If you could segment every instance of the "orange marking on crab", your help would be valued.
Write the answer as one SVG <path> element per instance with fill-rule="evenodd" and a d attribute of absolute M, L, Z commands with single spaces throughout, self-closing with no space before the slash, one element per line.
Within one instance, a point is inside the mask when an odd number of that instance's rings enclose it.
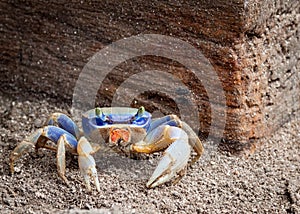
<path fill-rule="evenodd" d="M 130 140 L 130 131 L 127 129 L 115 128 L 110 131 L 110 136 L 111 142 L 116 143 L 120 142 L 118 141 L 125 142 L 129 142 Z"/>

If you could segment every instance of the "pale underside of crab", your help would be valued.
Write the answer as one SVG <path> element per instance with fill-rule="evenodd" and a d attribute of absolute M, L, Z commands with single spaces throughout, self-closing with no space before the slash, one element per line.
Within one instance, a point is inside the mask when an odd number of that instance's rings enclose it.
<path fill-rule="evenodd" d="M 65 174 L 66 169 L 65 154 L 67 150 L 73 154 L 78 156 L 79 167 L 84 179 L 87 189 L 91 191 L 90 179 L 92 179 L 98 191 L 100 191 L 100 186 L 97 173 L 95 161 L 92 155 L 102 147 L 93 144 L 89 142 L 92 136 L 98 135 L 104 142 L 104 144 L 116 151 L 131 157 L 137 154 L 150 154 L 161 151 L 165 151 L 163 155 L 152 175 L 146 185 L 149 189 L 172 180 L 178 181 L 183 176 L 191 155 L 192 149 L 197 153 L 190 162 L 192 164 L 199 159 L 203 151 L 203 146 L 197 135 L 188 124 L 182 121 L 175 115 L 169 115 L 151 120 L 151 114 L 143 108 L 107 107 L 109 108 L 96 108 L 85 112 L 82 116 L 82 125 L 83 131 L 80 131 L 78 127 L 72 119 L 64 114 L 60 113 L 55 113 L 51 115 L 43 127 L 37 130 L 24 140 L 17 145 L 10 155 L 10 167 L 12 174 L 14 171 L 14 164 L 16 160 L 31 149 L 47 148 L 56 152 L 57 166 L 58 175 L 68 184 Z M 48 141 L 52 141 L 56 146 L 49 145 Z"/>

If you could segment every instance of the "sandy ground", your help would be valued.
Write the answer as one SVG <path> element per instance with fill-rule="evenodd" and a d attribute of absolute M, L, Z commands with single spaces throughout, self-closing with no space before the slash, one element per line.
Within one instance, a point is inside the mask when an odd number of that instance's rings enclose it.
<path fill-rule="evenodd" d="M 140 170 L 134 169 L 128 173 L 121 169 L 113 171 L 119 167 L 105 168 L 105 164 L 99 164 L 98 171 L 100 177 L 101 191 L 88 193 L 83 184 L 79 173 L 76 159 L 70 155 L 67 156 L 67 176 L 71 185 L 67 187 L 57 175 L 54 152 L 42 150 L 37 154 L 33 151 L 21 158 L 16 165 L 16 173 L 12 177 L 9 172 L 8 161 L 9 154 L 16 145 L 31 132 L 42 125 L 50 113 L 57 111 L 68 113 L 69 105 L 61 106 L 45 101 L 39 101 L 33 102 L 16 100 L 0 94 L 0 159 L 1 163 L 0 174 L 0 213 L 7 213 L 158 213 L 300 213 L 300 118 L 295 118 L 284 126 L 269 140 L 265 141 L 262 147 L 254 154 L 247 158 L 233 156 L 215 151 L 211 152 L 209 157 L 204 158 L 188 169 L 186 176 L 176 185 L 166 185 L 153 189 L 146 189 L 147 173 L 135 174 Z M 101 160 L 97 159 L 98 163 L 110 164 L 114 159 L 105 158 Z"/>

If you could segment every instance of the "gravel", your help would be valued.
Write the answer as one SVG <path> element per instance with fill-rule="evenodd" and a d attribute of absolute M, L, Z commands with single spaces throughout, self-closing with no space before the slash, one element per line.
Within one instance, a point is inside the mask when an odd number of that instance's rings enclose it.
<path fill-rule="evenodd" d="M 36 101 L 21 100 L 0 94 L 0 153 L 1 157 L 0 180 L 0 213 L 7 213 L 300 213 L 300 117 L 294 118 L 278 130 L 270 139 L 261 141 L 262 144 L 253 155 L 240 157 L 217 151 L 211 151 L 209 158 L 205 158 L 188 168 L 186 176 L 175 185 L 169 184 L 153 189 L 146 189 L 145 184 L 147 180 L 146 176 L 124 176 L 121 170 L 109 170 L 113 168 L 101 168 L 101 160 L 98 160 L 98 171 L 100 178 L 101 189 L 99 193 L 94 189 L 90 193 L 86 191 L 79 173 L 76 158 L 67 154 L 67 175 L 70 185 L 68 186 L 57 176 L 54 152 L 42 150 L 37 153 L 31 151 L 16 162 L 16 173 L 12 177 L 9 172 L 9 155 L 13 148 L 25 137 L 34 130 L 41 126 L 51 112 L 60 112 L 69 113 L 70 106 L 53 103 L 44 100 Z M 130 174 L 136 174 L 133 169 Z"/>

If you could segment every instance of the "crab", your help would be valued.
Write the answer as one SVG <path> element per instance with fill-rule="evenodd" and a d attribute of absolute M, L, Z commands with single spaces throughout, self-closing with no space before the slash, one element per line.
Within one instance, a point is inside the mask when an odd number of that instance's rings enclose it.
<path fill-rule="evenodd" d="M 82 114 L 82 132 L 72 119 L 63 113 L 55 113 L 50 116 L 43 127 L 37 130 L 17 145 L 10 155 L 10 168 L 12 175 L 14 172 L 14 164 L 17 159 L 33 148 L 37 150 L 41 148 L 49 149 L 56 152 L 56 162 L 58 174 L 68 185 L 68 181 L 65 174 L 66 169 L 65 156 L 67 150 L 73 154 L 78 156 L 78 164 L 84 180 L 87 189 L 91 192 L 91 178 L 97 190 L 100 191 L 100 186 L 97 173 L 95 161 L 92 155 L 98 151 L 101 147 L 97 145 L 90 143 L 92 136 L 98 135 L 108 147 L 118 152 L 126 155 L 130 157 L 137 154 L 149 154 L 165 150 L 162 157 L 152 175 L 146 185 L 147 188 L 153 188 L 170 181 L 176 182 L 185 174 L 187 166 L 196 162 L 200 157 L 204 150 L 201 142 L 197 135 L 188 124 L 182 121 L 175 115 L 168 115 L 152 120 L 149 112 L 145 111 L 144 107 L 137 108 L 115 107 L 105 107 L 92 109 Z M 196 153 L 192 156 L 192 148 Z M 52 140 L 52 144 L 48 143 Z"/>

